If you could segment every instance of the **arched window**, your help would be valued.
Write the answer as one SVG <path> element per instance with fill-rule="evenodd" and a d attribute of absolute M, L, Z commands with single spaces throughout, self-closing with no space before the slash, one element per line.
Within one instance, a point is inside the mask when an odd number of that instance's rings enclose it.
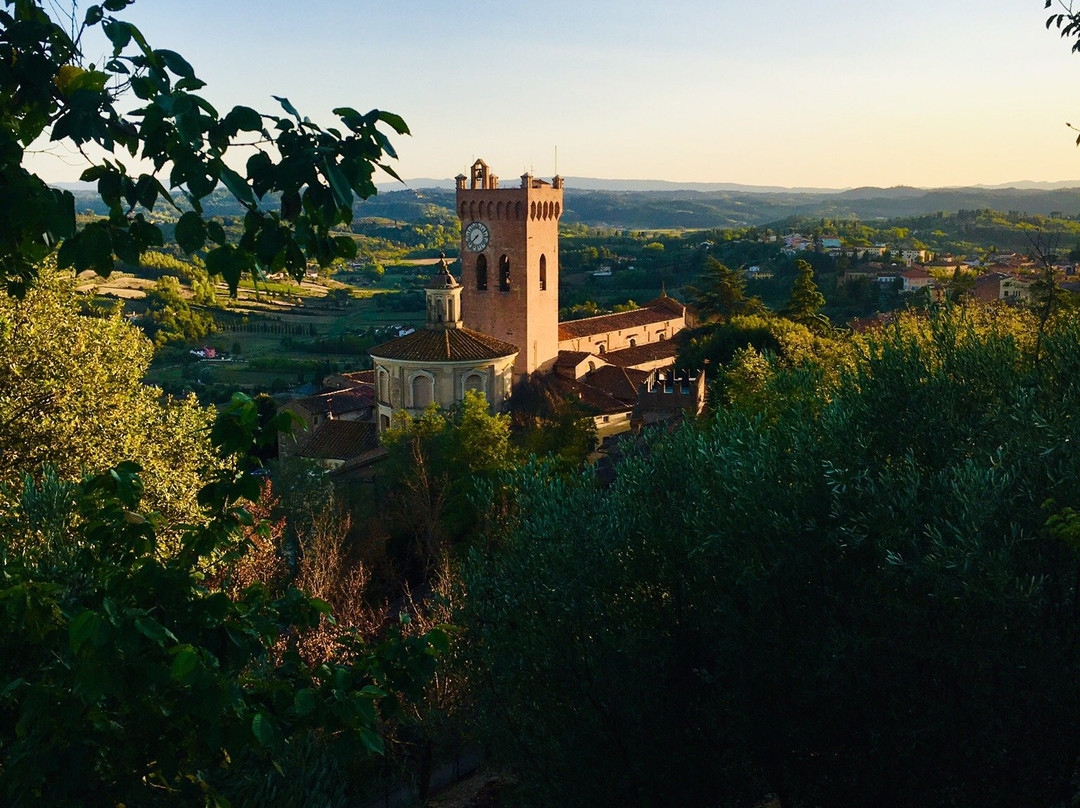
<path fill-rule="evenodd" d="M 500 291 L 506 292 L 510 291 L 510 261 L 507 255 L 503 254 L 499 260 L 499 287 Z"/>
<path fill-rule="evenodd" d="M 488 282 L 487 261 L 485 256 L 482 254 L 477 257 L 476 272 L 476 286 L 477 290 L 484 291 L 488 289 Z"/>
<path fill-rule="evenodd" d="M 540 290 L 543 291 L 547 289 L 547 276 L 546 257 L 545 255 L 541 255 L 539 263 L 539 274 Z"/>
<path fill-rule="evenodd" d="M 601 343 L 597 345 L 598 349 L 598 354 L 601 355 L 605 354 L 606 350 L 606 346 L 602 343 Z"/>
<path fill-rule="evenodd" d="M 414 377 L 411 384 L 412 400 L 412 404 L 413 408 L 423 408 L 433 402 L 433 380 L 431 376 L 421 374 Z"/>
<path fill-rule="evenodd" d="M 636 347 L 636 339 L 634 338 L 630 338 L 629 341 L 629 347 L 634 348 L 632 347 Z"/>
<path fill-rule="evenodd" d="M 384 370 L 380 368 L 378 378 L 378 396 L 380 403 L 389 404 L 389 374 Z"/>
<path fill-rule="evenodd" d="M 472 391 L 478 392 L 486 396 L 486 388 L 485 379 L 480 373 L 471 373 L 464 379 L 463 388 L 463 392 Z"/>

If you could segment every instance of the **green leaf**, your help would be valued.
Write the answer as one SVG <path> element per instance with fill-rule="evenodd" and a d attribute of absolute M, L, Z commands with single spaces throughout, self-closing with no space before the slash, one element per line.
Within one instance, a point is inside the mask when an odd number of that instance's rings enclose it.
<path fill-rule="evenodd" d="M 356 242 L 354 239 L 348 236 L 342 236 L 338 237 L 334 237 L 333 241 L 336 249 L 337 257 L 341 258 L 347 261 L 355 258 L 358 250 Z"/>
<path fill-rule="evenodd" d="M 195 78 L 194 68 L 179 54 L 170 50 L 156 50 L 155 53 L 162 61 L 168 69 L 176 75 L 182 78 Z"/>
<path fill-rule="evenodd" d="M 159 191 L 159 186 L 155 178 L 151 175 L 143 174 L 138 179 L 135 185 L 135 195 L 138 202 L 141 206 L 148 210 L 152 210 L 156 202 Z"/>
<path fill-rule="evenodd" d="M 375 754 L 383 755 L 385 751 L 384 739 L 376 732 L 366 727 L 360 727 L 359 730 L 360 739 L 366 748 Z"/>
<path fill-rule="evenodd" d="M 256 714 L 252 720 L 251 728 L 255 737 L 263 747 L 269 747 L 274 744 L 276 736 L 276 732 L 273 724 L 270 718 L 265 714 L 260 712 Z"/>
<path fill-rule="evenodd" d="M 231 294 L 235 295 L 240 280 L 244 272 L 249 267 L 246 253 L 242 253 L 231 245 L 225 245 L 211 250 L 206 257 L 206 269 L 210 275 L 220 275 L 229 286 Z"/>
<path fill-rule="evenodd" d="M 170 651 L 175 655 L 170 666 L 170 676 L 173 680 L 180 681 L 184 681 L 188 680 L 192 672 L 196 669 L 199 660 L 199 656 L 192 646 L 187 644 L 176 647 Z"/>
<path fill-rule="evenodd" d="M 429 643 L 437 652 L 442 653 L 448 652 L 450 645 L 450 638 L 447 632 L 441 629 L 436 628 L 429 631 L 426 636 Z"/>
<path fill-rule="evenodd" d="M 410 135 L 411 133 L 403 118 L 393 113 L 382 111 L 378 111 L 378 119 L 389 125 L 397 134 L 404 135 Z"/>
<path fill-rule="evenodd" d="M 224 245 L 226 242 L 226 235 L 223 226 L 218 222 L 213 220 L 205 222 L 206 236 L 219 245 Z"/>
<path fill-rule="evenodd" d="M 69 641 L 72 651 L 77 654 L 85 644 L 94 640 L 104 628 L 104 620 L 94 611 L 86 610 L 77 616 L 69 625 Z"/>
<path fill-rule="evenodd" d="M 156 620 L 150 617 L 140 617 L 135 619 L 134 624 L 137 630 L 142 634 L 157 644 L 162 646 L 169 641 L 176 642 L 176 637 Z"/>
<path fill-rule="evenodd" d="M 202 249 L 206 240 L 206 229 L 202 218 L 196 213 L 190 211 L 184 213 L 179 219 L 175 228 L 175 241 L 183 251 L 190 254 Z"/>
<path fill-rule="evenodd" d="M 316 709 L 316 702 L 314 692 L 310 687 L 297 691 L 294 697 L 294 710 L 297 715 L 304 716 L 311 714 Z"/>
<path fill-rule="evenodd" d="M 220 178 L 232 195 L 241 202 L 253 206 L 256 202 L 251 187 L 247 184 L 246 180 L 235 171 L 222 163 L 220 170 Z"/>
<path fill-rule="evenodd" d="M 272 97 L 279 102 L 285 111 L 300 120 L 300 115 L 296 109 L 286 97 L 272 96 Z"/>
<path fill-rule="evenodd" d="M 103 31 L 112 43 L 114 47 L 114 56 L 118 54 L 130 43 L 132 36 L 132 27 L 129 23 L 113 20 L 108 20 L 103 25 Z"/>
<path fill-rule="evenodd" d="M 224 121 L 226 125 L 233 128 L 237 131 L 247 131 L 258 132 L 262 130 L 262 116 L 255 110 L 249 107 L 243 106 L 236 106 L 227 114 Z"/>

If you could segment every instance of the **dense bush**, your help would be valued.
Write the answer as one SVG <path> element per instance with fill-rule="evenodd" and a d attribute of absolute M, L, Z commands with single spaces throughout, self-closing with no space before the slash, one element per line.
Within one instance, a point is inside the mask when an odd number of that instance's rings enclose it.
<path fill-rule="evenodd" d="M 469 595 L 462 619 L 471 641 L 473 680 L 493 745 L 521 776 L 523 799 L 559 805 L 745 805 L 771 791 L 787 806 L 1049 806 L 1069 796 L 1080 744 L 1079 518 L 1080 500 L 1080 324 L 1065 321 L 1050 330 L 1036 356 L 1029 323 L 1014 315 L 955 310 L 924 320 L 906 317 L 894 328 L 861 342 L 850 367 L 831 378 L 808 367 L 780 369 L 772 362 L 754 396 L 735 400 L 709 423 L 647 438 L 605 490 L 589 475 L 566 480 L 533 463 L 509 477 L 517 500 L 464 571 Z"/>

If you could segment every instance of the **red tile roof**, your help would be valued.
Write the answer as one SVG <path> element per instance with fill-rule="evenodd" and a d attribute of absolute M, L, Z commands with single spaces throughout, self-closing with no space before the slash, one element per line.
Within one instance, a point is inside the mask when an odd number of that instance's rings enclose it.
<path fill-rule="evenodd" d="M 335 420 L 326 422 L 316 429 L 296 453 L 301 456 L 314 459 L 335 460 L 347 461 L 366 453 L 380 448 L 377 431 L 374 423 L 355 421 Z"/>
<path fill-rule="evenodd" d="M 609 414 L 626 412 L 632 409 L 632 405 L 622 401 L 607 393 L 584 382 L 578 381 L 555 375 L 548 378 L 547 382 L 553 391 L 566 398 L 578 401 L 586 407 L 600 414 Z"/>
<path fill-rule="evenodd" d="M 609 365 L 599 368 L 591 373 L 584 379 L 584 383 L 614 398 L 632 405 L 637 401 L 639 387 L 649 375 L 648 371 L 629 369 Z"/>
<path fill-rule="evenodd" d="M 565 340 L 639 327 L 681 317 L 685 315 L 685 307 L 674 299 L 664 296 L 651 301 L 641 308 L 630 311 L 591 317 L 578 320 L 559 322 L 559 340 Z"/>
<path fill-rule="evenodd" d="M 601 357 L 610 364 L 622 367 L 631 368 L 637 365 L 664 359 L 669 359 L 673 361 L 677 354 L 678 347 L 675 341 L 670 339 L 640 345 L 606 353 Z"/>
<path fill-rule="evenodd" d="M 434 329 L 420 330 L 372 348 L 369 352 L 371 357 L 426 362 L 453 361 L 480 361 L 512 356 L 519 352 L 517 346 L 502 341 L 492 336 L 466 328 L 440 330 Z"/>
<path fill-rule="evenodd" d="M 348 388 L 295 400 L 289 405 L 302 407 L 312 414 L 324 414 L 331 413 L 336 416 L 350 412 L 355 412 L 372 406 L 374 396 L 372 388 Z"/>

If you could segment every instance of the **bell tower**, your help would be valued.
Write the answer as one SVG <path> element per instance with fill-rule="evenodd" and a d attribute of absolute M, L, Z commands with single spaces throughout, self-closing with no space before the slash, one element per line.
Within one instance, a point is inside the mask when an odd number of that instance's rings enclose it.
<path fill-rule="evenodd" d="M 515 345 L 519 348 L 514 368 L 515 384 L 535 371 L 550 369 L 558 355 L 558 223 L 563 207 L 563 181 L 556 175 L 550 183 L 525 173 L 520 179 L 520 187 L 499 188 L 499 181 L 483 160 L 477 160 L 470 169 L 470 176 L 457 176 L 457 208 L 462 227 L 461 252 L 462 316 L 469 327 Z"/>

